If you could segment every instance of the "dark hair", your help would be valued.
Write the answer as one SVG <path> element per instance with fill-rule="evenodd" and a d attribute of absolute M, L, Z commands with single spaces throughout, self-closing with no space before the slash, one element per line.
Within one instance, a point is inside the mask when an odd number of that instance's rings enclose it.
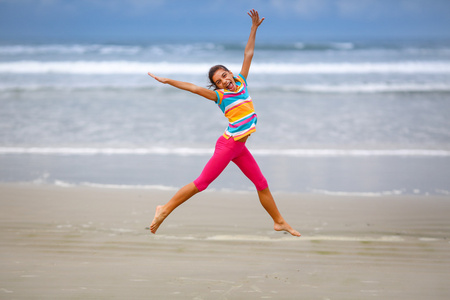
<path fill-rule="evenodd" d="M 213 80 L 213 76 L 218 70 L 222 69 L 229 72 L 229 71 L 225 66 L 221 65 L 216 65 L 210 68 L 208 76 L 210 81 L 210 85 L 207 87 L 212 88 L 214 88 L 215 91 L 217 88 L 217 87 Z"/>

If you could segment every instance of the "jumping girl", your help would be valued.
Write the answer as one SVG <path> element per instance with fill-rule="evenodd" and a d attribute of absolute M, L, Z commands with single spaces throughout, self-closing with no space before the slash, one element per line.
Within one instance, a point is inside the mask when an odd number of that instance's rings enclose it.
<path fill-rule="evenodd" d="M 209 72 L 209 77 L 213 90 L 197 86 L 191 83 L 160 77 L 149 72 L 148 74 L 156 80 L 164 84 L 168 84 L 180 89 L 194 93 L 216 102 L 230 122 L 225 132 L 217 141 L 214 153 L 197 179 L 183 187 L 164 205 L 157 206 L 155 216 L 150 226 L 151 233 L 155 233 L 167 216 L 177 207 L 196 194 L 206 189 L 208 185 L 216 179 L 232 160 L 252 182 L 256 187 L 261 204 L 272 218 L 274 222 L 274 230 L 279 231 L 286 231 L 295 236 L 300 236 L 300 233 L 293 229 L 282 217 L 276 205 L 268 186 L 267 182 L 254 158 L 245 145 L 246 140 L 256 130 L 257 116 L 254 110 L 252 100 L 247 90 L 247 79 L 254 52 L 256 33 L 264 18 L 260 19 L 257 10 L 251 10 L 248 14 L 252 20 L 250 35 L 244 53 L 244 59 L 240 73 L 237 77 L 225 67 L 221 65 L 213 66 Z"/>

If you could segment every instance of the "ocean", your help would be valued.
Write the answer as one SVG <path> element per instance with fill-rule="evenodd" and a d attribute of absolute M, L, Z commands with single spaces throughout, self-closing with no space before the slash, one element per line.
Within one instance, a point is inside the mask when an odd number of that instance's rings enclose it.
<path fill-rule="evenodd" d="M 68 186 L 98 186 L 108 188 L 127 188 L 176 189 L 194 180 L 199 174 L 211 155 L 216 141 L 226 128 L 227 120 L 213 102 L 157 82 L 148 76 L 147 72 L 204 86 L 208 85 L 207 72 L 212 65 L 223 64 L 236 74 L 240 71 L 245 43 L 195 42 L 177 43 L 160 41 L 124 43 L 95 43 L 84 41 L 65 43 L 10 43 L 3 41 L 0 45 L 0 183 L 16 182 Z M 258 42 L 247 83 L 259 118 L 257 130 L 247 142 L 274 192 L 313 193 L 371 196 L 390 195 L 448 195 L 450 191 L 450 41 L 350 41 L 346 42 L 312 41 L 277 43 Z M 209 190 L 227 190 L 250 191 L 255 187 L 231 164 L 211 186 Z"/>

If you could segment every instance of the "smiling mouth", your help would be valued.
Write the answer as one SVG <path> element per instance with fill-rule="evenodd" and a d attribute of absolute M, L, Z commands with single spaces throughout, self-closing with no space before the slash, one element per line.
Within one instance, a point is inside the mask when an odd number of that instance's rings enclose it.
<path fill-rule="evenodd" d="M 229 90 L 232 90 L 234 86 L 232 82 L 231 82 L 227 85 L 227 89 Z"/>

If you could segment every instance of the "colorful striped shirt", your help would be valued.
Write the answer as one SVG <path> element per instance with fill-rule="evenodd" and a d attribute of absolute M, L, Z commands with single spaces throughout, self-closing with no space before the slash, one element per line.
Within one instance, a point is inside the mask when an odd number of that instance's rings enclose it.
<path fill-rule="evenodd" d="M 232 91 L 225 89 L 216 90 L 217 98 L 217 104 L 229 121 L 229 124 L 223 136 L 227 139 L 233 137 L 236 141 L 256 131 L 257 116 L 254 110 L 252 100 L 247 90 L 247 82 L 243 75 L 240 74 L 236 77 L 234 77 L 236 84 L 236 91 Z"/>

